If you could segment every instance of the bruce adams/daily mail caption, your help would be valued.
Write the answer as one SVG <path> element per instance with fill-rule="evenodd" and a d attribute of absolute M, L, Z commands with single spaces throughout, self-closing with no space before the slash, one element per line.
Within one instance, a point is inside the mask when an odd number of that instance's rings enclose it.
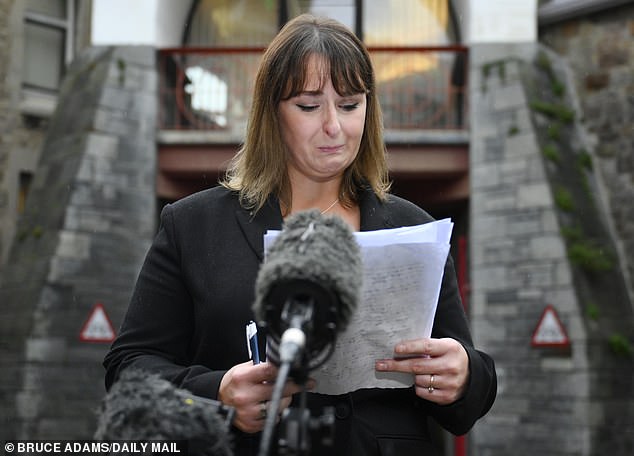
<path fill-rule="evenodd" d="M 172 454 L 187 454 L 187 441 L 45 441 L 41 441 L 6 441 L 4 447 L 5 451 L 5 455 L 14 454 L 17 456 L 30 455 L 55 454 L 94 454 L 99 453 L 115 455 L 119 453 L 124 454 L 163 454 L 167 455 Z"/>

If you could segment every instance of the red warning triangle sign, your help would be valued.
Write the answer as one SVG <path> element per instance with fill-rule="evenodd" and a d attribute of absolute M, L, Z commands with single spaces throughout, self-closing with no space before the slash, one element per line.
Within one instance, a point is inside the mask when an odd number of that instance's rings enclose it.
<path fill-rule="evenodd" d="M 101 303 L 97 303 L 93 308 L 90 315 L 83 326 L 79 336 L 80 340 L 88 342 L 112 342 L 115 338 L 115 332 L 111 322 L 107 315 L 103 306 Z"/>
<path fill-rule="evenodd" d="M 540 346 L 559 347 L 569 345 L 569 340 L 565 329 L 552 305 L 547 305 L 542 314 L 538 324 L 533 334 L 531 345 L 535 346 Z"/>

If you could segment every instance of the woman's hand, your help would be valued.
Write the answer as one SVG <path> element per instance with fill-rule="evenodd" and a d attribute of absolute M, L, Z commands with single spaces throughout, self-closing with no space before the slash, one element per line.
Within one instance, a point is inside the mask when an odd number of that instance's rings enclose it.
<path fill-rule="evenodd" d="M 278 368 L 270 363 L 262 363 L 254 365 L 252 360 L 232 367 L 224 376 L 221 381 L 218 394 L 218 400 L 235 409 L 234 426 L 246 433 L 254 433 L 262 430 L 266 420 L 266 414 L 272 412 L 268 409 L 277 375 Z M 288 380 L 283 391 L 279 410 L 275 411 L 278 415 L 290 405 L 293 394 L 300 392 L 303 388 Z M 307 387 L 312 387 L 309 380 Z"/>
<path fill-rule="evenodd" d="M 463 396 L 469 379 L 469 360 L 465 349 L 459 342 L 452 338 L 432 339 L 423 338 L 401 342 L 395 346 L 393 359 L 376 360 L 375 367 L 377 371 L 386 372 L 402 372 L 415 374 L 415 391 L 418 396 L 441 405 L 451 404 Z"/>

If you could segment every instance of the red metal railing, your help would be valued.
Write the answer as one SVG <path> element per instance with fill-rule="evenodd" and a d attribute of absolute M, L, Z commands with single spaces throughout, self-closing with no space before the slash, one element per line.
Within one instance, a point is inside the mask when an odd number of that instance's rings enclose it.
<path fill-rule="evenodd" d="M 253 81 L 263 49 L 259 48 L 177 48 L 160 50 L 158 60 L 160 79 L 160 128 L 164 130 L 219 130 L 241 132 L 245 126 L 252 95 Z M 370 51 L 376 71 L 378 91 L 383 109 L 385 128 L 391 130 L 454 130 L 466 129 L 468 125 L 467 106 L 468 50 L 461 46 L 441 47 L 371 47 Z"/>

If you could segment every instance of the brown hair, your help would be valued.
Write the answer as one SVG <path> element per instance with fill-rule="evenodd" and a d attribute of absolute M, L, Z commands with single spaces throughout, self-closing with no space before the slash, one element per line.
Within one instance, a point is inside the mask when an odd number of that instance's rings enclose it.
<path fill-rule="evenodd" d="M 324 80 L 330 78 L 334 88 L 340 95 L 366 93 L 366 113 L 365 126 L 357 157 L 344 173 L 340 198 L 344 206 L 355 202 L 360 185 L 369 185 L 378 197 L 384 201 L 390 186 L 383 137 L 382 115 L 376 91 L 374 70 L 368 53 L 362 42 L 348 29 L 337 21 L 305 14 L 290 20 L 272 41 L 264 54 L 255 80 L 254 95 L 247 127 L 245 142 L 233 159 L 221 184 L 239 192 L 242 206 L 257 210 L 263 206 L 269 195 L 274 194 L 286 205 L 290 205 L 291 191 L 285 164 L 286 154 L 281 137 L 278 116 L 279 102 L 293 97 L 305 90 L 307 63 L 312 54 L 322 56 L 325 66 L 322 76 Z"/>

